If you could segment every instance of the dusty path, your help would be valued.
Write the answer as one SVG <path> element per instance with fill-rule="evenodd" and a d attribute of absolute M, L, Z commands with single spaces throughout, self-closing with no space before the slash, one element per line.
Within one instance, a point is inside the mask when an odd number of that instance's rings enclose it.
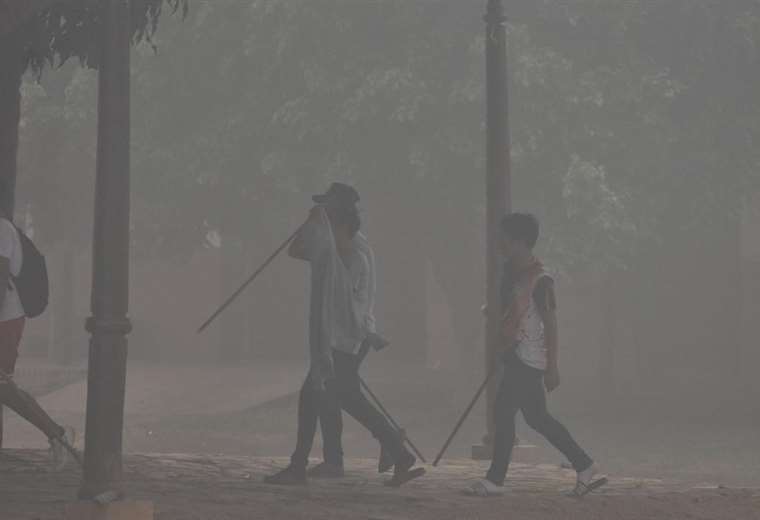
<path fill-rule="evenodd" d="M 187 455 L 131 455 L 126 458 L 127 489 L 131 497 L 152 499 L 156 505 L 159 520 L 236 520 L 240 519 L 297 520 L 413 520 L 480 520 L 513 518 L 523 520 L 632 520 L 649 519 L 760 520 L 760 490 L 696 487 L 669 481 L 632 479 L 612 475 L 610 485 L 601 492 L 581 500 L 564 497 L 561 492 L 573 484 L 573 474 L 556 466 L 516 464 L 511 474 L 506 497 L 486 500 L 463 497 L 459 491 L 468 479 L 482 473 L 482 465 L 468 460 L 457 460 L 430 471 L 429 475 L 399 490 L 386 489 L 376 472 L 374 460 L 354 459 L 348 461 L 349 473 L 345 480 L 330 482 L 314 482 L 306 488 L 280 488 L 264 485 L 260 479 L 287 460 L 255 457 L 211 457 Z M 80 476 L 74 468 L 58 474 L 47 471 L 43 451 L 13 450 L 0 456 L 0 520 L 57 520 L 65 504 L 75 496 Z"/>
<path fill-rule="evenodd" d="M 131 363 L 128 372 L 124 450 L 133 453 L 174 452 L 236 456 L 288 456 L 295 442 L 296 395 L 292 394 L 301 384 L 306 367 L 297 365 L 257 364 L 233 367 L 166 366 Z M 633 477 L 652 477 L 692 484 L 724 485 L 733 488 L 760 488 L 760 451 L 757 443 L 760 420 L 752 395 L 731 396 L 692 395 L 689 400 L 680 396 L 658 396 L 647 400 L 615 401 L 615 407 L 602 408 L 597 402 L 581 399 L 569 386 L 551 398 L 551 408 L 606 471 Z M 427 457 L 432 459 L 471 397 L 475 378 L 417 370 L 413 367 L 383 366 L 377 359 L 363 369 L 364 377 Z M 82 436 L 84 429 L 85 381 L 78 381 L 41 397 L 40 402 L 59 421 L 75 427 Z M 533 447 L 517 450 L 514 461 L 527 464 L 559 464 L 563 458 L 520 420 L 518 426 L 521 441 Z M 31 449 L 47 447 L 44 437 L 12 413 L 6 412 L 6 446 L 13 448 Z M 465 458 L 484 432 L 484 406 L 480 403 L 448 451 L 447 457 Z M 377 457 L 377 442 L 351 419 L 346 417 L 343 440 L 347 457 Z M 318 442 L 312 454 L 317 457 L 321 452 Z"/>

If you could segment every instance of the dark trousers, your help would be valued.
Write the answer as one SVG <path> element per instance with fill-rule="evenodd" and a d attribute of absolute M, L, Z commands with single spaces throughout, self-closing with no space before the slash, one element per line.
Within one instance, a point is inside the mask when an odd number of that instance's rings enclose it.
<path fill-rule="evenodd" d="M 37 428 L 50 439 L 60 438 L 64 433 L 64 429 L 60 426 L 44 411 L 33 397 L 9 381 L 5 381 L 0 377 L 0 405 L 4 405 L 8 407 Z"/>
<path fill-rule="evenodd" d="M 2 415 L 2 406 L 7 406 L 40 430 L 50 439 L 62 436 L 64 431 L 62 427 L 55 423 L 52 419 L 40 406 L 34 398 L 7 379 L 0 377 L 0 448 L 2 444 L 2 430 L 3 426 Z M 25 326 L 26 318 L 19 318 L 10 321 L 0 322 L 0 370 L 7 378 L 11 378 L 15 370 L 19 346 Z"/>
<path fill-rule="evenodd" d="M 343 454 L 341 442 L 342 428 L 341 410 L 344 410 L 371 433 L 394 457 L 398 457 L 405 449 L 394 429 L 385 418 L 367 399 L 361 391 L 358 372 L 359 361 L 356 356 L 338 351 L 334 351 L 334 364 L 335 378 L 326 382 L 324 390 L 318 390 L 309 378 L 304 383 L 299 394 L 297 446 L 291 458 L 291 465 L 298 467 L 306 467 L 314 440 L 318 419 L 321 424 L 325 461 L 337 465 L 343 465 Z"/>
<path fill-rule="evenodd" d="M 591 466 L 592 460 L 580 447 L 562 424 L 548 413 L 543 378 L 544 372 L 527 366 L 515 356 L 510 356 L 505 365 L 504 375 L 494 404 L 495 430 L 493 456 L 492 463 L 486 478 L 497 485 L 503 485 L 511 458 L 515 437 L 515 420 L 517 412 L 521 410 L 527 424 L 544 437 L 568 459 L 576 471 L 582 471 Z"/>

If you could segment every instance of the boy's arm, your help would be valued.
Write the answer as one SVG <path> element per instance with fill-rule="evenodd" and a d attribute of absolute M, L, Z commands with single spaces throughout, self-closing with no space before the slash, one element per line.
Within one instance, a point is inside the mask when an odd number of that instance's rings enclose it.
<path fill-rule="evenodd" d="M 544 324 L 544 330 L 547 353 L 547 367 L 544 380 L 547 391 L 551 392 L 560 386 L 560 378 L 558 364 L 558 328 L 556 306 L 556 302 L 553 282 L 549 279 L 543 279 L 539 286 L 539 313 Z"/>
<path fill-rule="evenodd" d="M 551 392 L 559 386 L 560 382 L 558 363 L 558 332 L 556 310 L 550 310 L 544 315 L 545 338 L 547 350 L 547 368 L 545 376 L 545 384 L 547 391 Z"/>

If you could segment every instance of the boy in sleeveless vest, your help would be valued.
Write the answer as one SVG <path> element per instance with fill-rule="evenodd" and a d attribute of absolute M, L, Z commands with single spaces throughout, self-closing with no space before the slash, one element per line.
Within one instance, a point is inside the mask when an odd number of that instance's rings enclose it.
<path fill-rule="evenodd" d="M 475 482 L 465 490 L 469 494 L 482 497 L 504 494 L 503 485 L 511 458 L 515 435 L 515 419 L 517 412 L 521 410 L 528 425 L 543 436 L 568 459 L 577 473 L 576 487 L 571 494 L 582 496 L 606 483 L 606 478 L 596 478 L 598 471 L 594 462 L 575 441 L 566 428 L 547 411 L 546 392 L 553 392 L 560 384 L 558 361 L 558 340 L 554 281 L 534 255 L 533 250 L 539 235 L 538 220 L 531 214 L 513 213 L 504 217 L 501 223 L 503 256 L 505 260 L 500 289 L 503 308 L 502 330 L 504 341 L 504 375 L 494 404 L 495 430 L 492 463 L 486 477 Z"/>

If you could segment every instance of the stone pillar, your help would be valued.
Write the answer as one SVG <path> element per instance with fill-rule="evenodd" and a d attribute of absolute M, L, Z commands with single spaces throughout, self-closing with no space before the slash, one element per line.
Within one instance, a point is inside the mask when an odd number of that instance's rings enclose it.
<path fill-rule="evenodd" d="M 18 147 L 21 98 L 20 87 L 24 71 L 23 50 L 17 41 L 18 37 L 12 34 L 0 40 L 0 67 L 3 71 L 0 75 L 0 179 L 6 186 L 5 198 L 0 201 L 0 208 L 7 216 L 12 216 L 14 209 L 14 197 L 17 169 L 17 155 Z"/>
<path fill-rule="evenodd" d="M 18 42 L 18 36 L 14 34 L 9 34 L 0 39 L 0 87 L 0 179 L 7 187 L 4 199 L 0 201 L 0 211 L 9 216 L 13 216 L 17 165 L 21 97 L 20 88 L 22 78 L 24 71 L 24 63 L 22 59 L 22 50 Z M 3 406 L 0 404 L 0 449 L 3 443 Z"/>
<path fill-rule="evenodd" d="M 89 358 L 84 476 L 79 495 L 87 500 L 107 491 L 122 492 L 122 439 L 128 333 L 132 330 L 128 316 L 130 183 L 129 153 L 130 145 L 130 41 L 129 0 L 101 0 L 102 20 L 100 39 L 98 126 L 93 254 L 93 274 L 91 304 L 92 317 L 87 320 L 87 329 L 91 334 Z"/>

